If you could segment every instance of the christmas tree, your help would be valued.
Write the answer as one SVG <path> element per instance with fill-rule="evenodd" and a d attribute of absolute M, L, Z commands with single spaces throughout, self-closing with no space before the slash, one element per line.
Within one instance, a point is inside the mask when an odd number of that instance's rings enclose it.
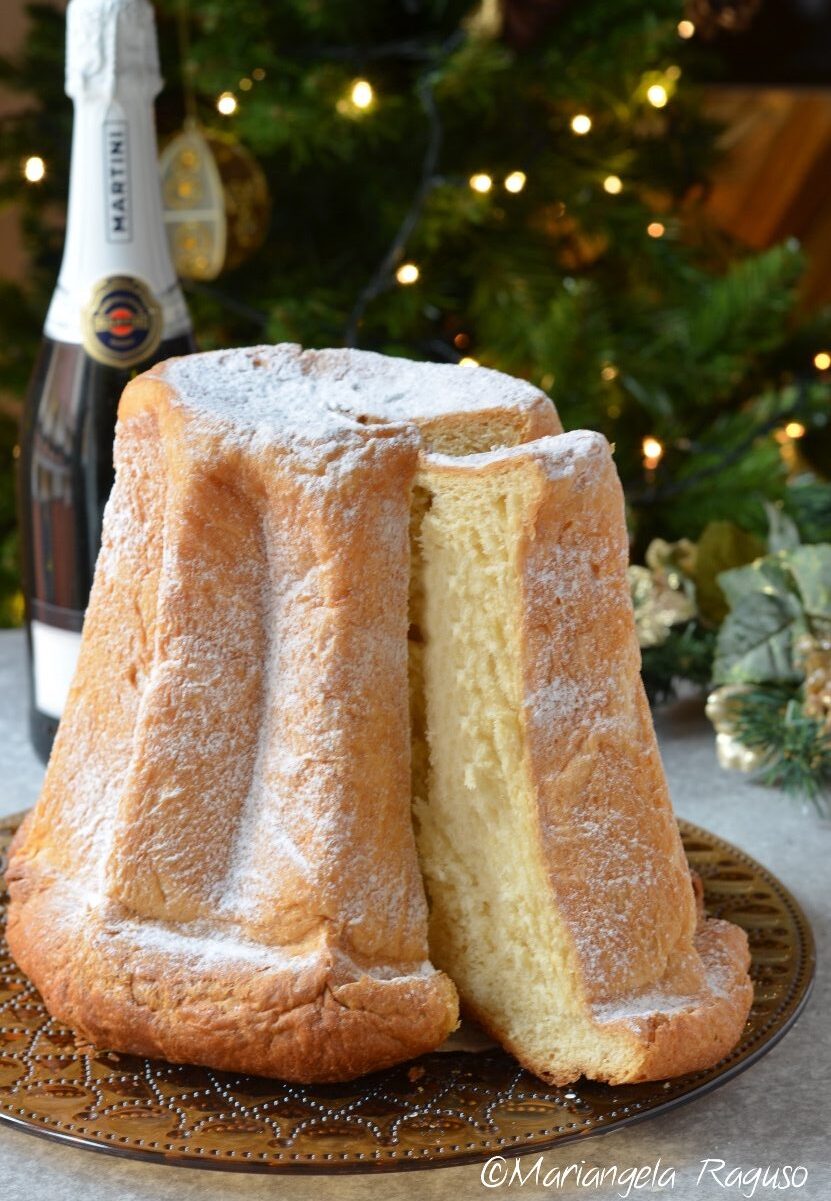
<path fill-rule="evenodd" d="M 188 113 L 266 177 L 272 211 L 264 242 L 255 253 L 231 254 L 218 278 L 189 282 L 188 297 L 201 347 L 290 339 L 309 346 L 348 345 L 400 355 L 490 366 L 526 377 L 551 394 L 567 428 L 599 428 L 613 443 L 628 502 L 635 560 L 657 539 L 690 541 L 652 561 L 646 609 L 654 616 L 656 577 L 678 594 L 680 582 L 695 584 L 696 605 L 665 617 L 661 635 L 645 638 L 648 677 L 658 693 L 678 671 L 703 682 L 710 677 L 716 630 L 728 607 L 715 577 L 765 550 L 771 502 L 790 513 L 804 541 L 831 539 L 831 505 L 803 455 L 812 438 L 821 440 L 828 405 L 826 324 L 793 315 L 802 259 L 791 243 L 756 254 L 743 253 L 707 223 L 702 202 L 715 160 L 718 131 L 704 114 L 699 83 L 714 67 L 677 0 L 552 0 L 538 4 L 412 0 L 398 3 L 292 0 L 270 7 L 247 0 L 206 0 L 188 12 L 178 0 L 157 0 L 165 88 L 156 107 L 161 142 L 180 131 Z M 29 94 L 30 107 L 3 122 L 4 200 L 21 203 L 32 269 L 24 287 L 2 286 L 0 358 L 7 390 L 21 397 L 59 262 L 72 116 L 62 85 L 63 18 L 50 7 L 34 4 L 23 56 L 1 65 L 3 84 Z M 3 414 L 0 589 L 6 622 L 18 613 L 13 543 L 12 466 L 14 423 Z"/>

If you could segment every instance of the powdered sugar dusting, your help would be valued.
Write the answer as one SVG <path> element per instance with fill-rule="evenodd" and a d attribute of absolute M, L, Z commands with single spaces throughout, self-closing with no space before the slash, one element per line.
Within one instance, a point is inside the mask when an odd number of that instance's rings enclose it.
<path fill-rule="evenodd" d="M 402 432 L 421 422 L 447 414 L 485 412 L 504 407 L 519 411 L 533 408 L 548 398 L 527 382 L 487 369 L 467 370 L 456 365 L 414 362 L 356 350 L 303 350 L 294 343 L 210 352 L 167 361 L 146 374 L 165 379 L 178 392 L 180 403 L 252 447 L 276 442 L 319 461 L 339 456 L 363 442 L 367 425 L 387 426 L 390 437 L 398 425 Z"/>
<path fill-rule="evenodd" d="M 598 1004 L 593 1007 L 593 1013 L 598 1020 L 604 1023 L 610 1023 L 628 1019 L 647 1019 L 651 1017 L 664 1016 L 694 1010 L 700 1006 L 702 1001 L 702 993 L 678 994 L 659 987 L 641 992 L 627 994 L 610 1002 Z"/>
<path fill-rule="evenodd" d="M 693 1012 L 701 1008 L 729 1000 L 733 994 L 740 969 L 729 939 L 721 937 L 727 923 L 706 918 L 696 938 L 696 952 L 687 952 L 686 962 L 680 965 L 689 981 L 692 968 L 693 979 L 697 979 L 698 986 L 680 990 L 664 980 L 653 987 L 626 993 L 593 1006 L 593 1013 L 598 1020 L 604 1023 L 623 1021 L 638 1023 L 682 1012 Z"/>
<path fill-rule="evenodd" d="M 595 461 L 598 468 L 609 456 L 609 445 L 604 436 L 594 431 L 576 430 L 560 434 L 543 436 L 533 441 L 474 454 L 466 455 L 463 459 L 440 453 L 431 453 L 426 457 L 429 468 L 449 468 L 456 471 L 469 469 L 473 473 L 487 468 L 512 467 L 519 461 L 533 461 L 538 463 L 548 477 L 554 479 L 577 476 L 580 488 L 592 479 L 586 470 L 587 462 Z"/>
<path fill-rule="evenodd" d="M 210 913 L 219 930 L 241 929 L 262 945 L 289 944 L 319 934 L 369 955 L 407 946 L 409 961 L 426 953 L 426 908 L 415 856 L 406 790 L 407 720 L 407 626 L 409 491 L 421 437 L 411 415 L 402 422 L 423 366 L 403 363 L 404 394 L 397 363 L 374 356 L 354 356 L 283 346 L 220 352 L 171 361 L 150 372 L 170 385 L 167 402 L 184 420 L 162 421 L 174 482 L 164 521 L 163 555 L 158 590 L 160 642 L 140 702 L 135 770 L 130 775 L 118 874 L 121 900 L 139 914 Z M 442 369 L 444 387 L 421 412 L 457 412 L 471 385 L 468 372 Z M 129 534 L 123 510 L 111 521 L 118 542 Z M 378 730 L 385 753 L 363 735 L 364 729 Z M 201 838 L 193 838 L 192 821 L 198 817 Z M 223 535 L 215 541 L 208 533 L 216 523 Z"/>
<path fill-rule="evenodd" d="M 162 490 L 158 486 L 163 467 L 159 460 L 158 445 L 149 437 L 134 437 L 127 455 L 122 438 L 116 444 L 117 479 L 106 508 L 102 545 L 93 592 L 87 614 L 87 625 L 98 632 L 96 646 L 83 639 L 78 667 L 33 820 L 33 830 L 41 824 L 48 844 L 63 866 L 84 881 L 91 897 L 103 896 L 118 807 L 133 752 L 133 729 L 146 660 L 148 608 L 142 589 L 153 557 L 151 548 L 161 526 Z M 100 672 L 101 655 L 108 672 Z"/>

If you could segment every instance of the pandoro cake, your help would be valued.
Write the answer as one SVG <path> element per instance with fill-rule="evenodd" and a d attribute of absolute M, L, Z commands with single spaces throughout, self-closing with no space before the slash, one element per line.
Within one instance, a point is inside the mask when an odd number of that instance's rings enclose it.
<path fill-rule="evenodd" d="M 457 1023 L 457 987 L 464 1007 L 544 1079 L 646 1079 L 708 1066 L 737 1040 L 750 1002 L 744 934 L 698 916 L 638 674 L 639 657 L 625 575 L 626 541 L 619 484 L 604 439 L 589 433 L 563 435 L 553 405 L 532 386 L 491 371 L 412 363 L 360 352 L 303 350 L 290 345 L 208 353 L 163 363 L 128 384 L 119 407 L 115 476 L 76 673 L 38 803 L 14 840 L 9 870 L 9 947 L 53 1014 L 99 1047 L 302 1081 L 350 1079 L 437 1047 Z"/>

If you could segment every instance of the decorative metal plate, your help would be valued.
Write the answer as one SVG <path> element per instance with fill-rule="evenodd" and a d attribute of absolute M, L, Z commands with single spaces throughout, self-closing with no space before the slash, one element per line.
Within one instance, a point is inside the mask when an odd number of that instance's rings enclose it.
<path fill-rule="evenodd" d="M 701 829 L 681 823 L 688 860 L 703 879 L 707 911 L 740 924 L 749 934 L 756 999 L 743 1036 L 735 1050 L 711 1070 L 664 1082 L 612 1087 L 581 1080 L 568 1088 L 550 1088 L 520 1068 L 510 1055 L 473 1037 L 408 1064 L 343 1085 L 301 1086 L 77 1048 L 71 1031 L 49 1017 L 36 991 L 11 960 L 4 939 L 0 945 L 0 1119 L 30 1132 L 79 1146 L 155 1162 L 256 1172 L 358 1172 L 444 1166 L 536 1150 L 626 1125 L 663 1111 L 717 1087 L 755 1061 L 780 1039 L 805 1006 L 814 973 L 814 946 L 809 924 L 791 895 L 771 874 L 738 850 Z M 0 823 L 1 867 L 19 817 Z M 4 922 L 7 896 L 0 897 L 0 922 Z"/>

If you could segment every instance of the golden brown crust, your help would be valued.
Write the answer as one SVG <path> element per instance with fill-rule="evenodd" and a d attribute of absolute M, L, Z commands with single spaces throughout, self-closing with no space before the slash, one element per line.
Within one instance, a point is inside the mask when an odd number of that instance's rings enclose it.
<path fill-rule="evenodd" d="M 634 1036 L 641 1057 L 638 1069 L 620 1079 L 610 1078 L 612 1084 L 660 1079 L 710 1068 L 731 1051 L 740 1037 L 753 1001 L 753 985 L 749 976 L 750 956 L 745 932 L 733 924 L 719 919 L 703 919 L 694 937 L 694 948 L 701 961 L 710 989 L 696 998 L 696 1003 L 687 1010 L 668 1016 L 660 1012 L 643 1018 L 625 1019 Z"/>
<path fill-rule="evenodd" d="M 531 442 L 542 437 L 562 433 L 562 425 L 554 405 L 541 394 L 535 402 L 514 410 L 497 409 L 465 413 L 450 414 L 439 417 L 418 420 L 424 451 L 429 454 L 464 455 L 489 451 L 498 446 L 514 446 Z"/>
<path fill-rule="evenodd" d="M 595 701 L 591 713 L 583 702 L 568 721 L 544 721 L 528 712 L 528 766 L 539 798 L 541 846 L 555 903 L 573 931 L 585 998 L 605 1034 L 618 1033 L 630 1046 L 628 1070 L 591 1073 L 612 1083 L 663 1078 L 711 1066 L 738 1041 L 753 998 L 746 938 L 741 929 L 724 922 L 699 921 L 696 897 L 673 812 L 640 673 L 640 658 L 627 579 L 628 545 L 621 487 L 607 446 L 597 437 L 595 445 L 574 456 L 573 474 L 550 476 L 538 460 L 542 489 L 523 572 L 526 612 L 523 627 L 526 696 L 538 697 L 553 678 L 567 698 L 571 682 Z M 547 584 L 545 553 L 555 546 L 564 572 L 573 564 L 574 577 L 559 590 Z M 562 601 L 553 620 L 551 602 Z"/>
<path fill-rule="evenodd" d="M 164 950 L 146 945 L 141 924 L 111 923 L 97 913 L 78 911 L 79 900 L 62 880 L 44 881 L 33 864 L 17 863 L 7 877 L 17 901 L 10 911 L 7 937 L 14 958 L 37 986 L 50 1013 L 99 1048 L 305 1082 L 347 1080 L 434 1049 L 455 1028 L 456 996 L 452 983 L 440 973 L 378 979 L 366 974 L 351 980 L 332 947 L 270 967 L 219 956 L 201 962 L 184 937 L 171 936 Z"/>

